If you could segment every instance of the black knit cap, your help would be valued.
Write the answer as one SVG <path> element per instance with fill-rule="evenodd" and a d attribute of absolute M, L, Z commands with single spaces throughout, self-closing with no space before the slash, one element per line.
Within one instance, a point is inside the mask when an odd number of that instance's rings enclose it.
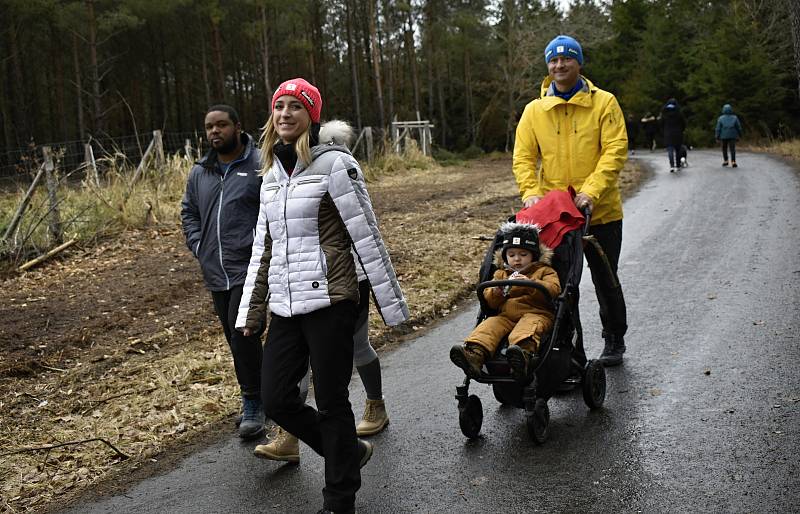
<path fill-rule="evenodd" d="M 538 260 L 540 256 L 539 241 L 539 231 L 537 226 L 530 224 L 509 222 L 502 225 L 500 229 L 503 234 L 503 241 L 501 249 L 501 255 L 504 262 L 507 262 L 506 254 L 508 249 L 513 248 L 520 248 L 528 250 L 532 253 L 534 262 Z"/>

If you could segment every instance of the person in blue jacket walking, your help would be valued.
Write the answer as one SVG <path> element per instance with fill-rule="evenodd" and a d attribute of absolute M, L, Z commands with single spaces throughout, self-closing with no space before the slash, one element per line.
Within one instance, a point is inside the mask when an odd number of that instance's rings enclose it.
<path fill-rule="evenodd" d="M 262 315 L 261 326 L 247 337 L 234 327 L 246 276 L 260 203 L 260 152 L 254 139 L 242 129 L 237 111 L 229 105 L 220 104 L 211 107 L 205 115 L 204 126 L 210 150 L 189 172 L 186 189 L 181 205 L 181 220 L 187 246 L 199 263 L 206 287 L 210 291 L 215 310 L 232 353 L 234 366 L 242 397 L 242 415 L 239 422 L 239 436 L 248 440 L 263 434 L 265 419 L 261 398 L 262 335 L 266 319 Z"/>
<path fill-rule="evenodd" d="M 729 165 L 728 152 L 730 148 L 730 165 L 735 168 L 737 167 L 735 150 L 736 142 L 740 137 L 742 133 L 742 128 L 739 119 L 733 112 L 731 104 L 725 104 L 722 109 L 722 114 L 717 121 L 715 131 L 715 137 L 717 142 L 722 142 L 723 161 L 722 166 L 725 167 Z"/>

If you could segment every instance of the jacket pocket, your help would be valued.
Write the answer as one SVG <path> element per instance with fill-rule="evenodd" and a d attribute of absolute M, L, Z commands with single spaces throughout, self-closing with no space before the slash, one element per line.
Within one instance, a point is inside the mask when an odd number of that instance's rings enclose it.
<path fill-rule="evenodd" d="M 320 245 L 319 250 L 319 259 L 320 265 L 323 273 L 327 278 L 328 271 L 328 267 L 327 258 L 324 251 L 322 247 Z"/>

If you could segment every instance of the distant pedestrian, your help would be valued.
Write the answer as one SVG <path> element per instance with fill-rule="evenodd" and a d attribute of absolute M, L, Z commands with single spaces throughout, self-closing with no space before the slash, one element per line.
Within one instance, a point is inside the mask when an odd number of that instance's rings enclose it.
<path fill-rule="evenodd" d="M 636 144 L 638 140 L 640 126 L 639 121 L 633 114 L 628 114 L 626 118 L 626 129 L 628 140 L 628 148 L 631 154 L 635 154 Z"/>
<path fill-rule="evenodd" d="M 641 124 L 645 135 L 647 149 L 648 147 L 652 153 L 656 148 L 656 135 L 658 128 L 658 120 L 651 112 L 647 112 L 641 120 Z"/>
<path fill-rule="evenodd" d="M 728 157 L 728 149 L 730 149 L 730 165 L 735 168 L 738 166 L 736 162 L 736 142 L 740 137 L 742 133 L 742 128 L 739 119 L 733 112 L 731 104 L 725 104 L 722 109 L 722 114 L 717 121 L 715 131 L 715 137 L 717 142 L 722 142 L 723 161 L 722 166 L 728 166 L 729 162 Z"/>
<path fill-rule="evenodd" d="M 665 145 L 667 150 L 670 167 L 670 172 L 675 172 L 681 164 L 679 155 L 681 147 L 683 143 L 683 135 L 686 125 L 685 118 L 676 99 L 670 98 L 663 108 L 660 119 Z"/>
<path fill-rule="evenodd" d="M 207 111 L 204 122 L 207 140 L 212 148 L 190 171 L 181 207 L 181 219 L 187 246 L 199 262 L 204 278 L 233 357 L 234 366 L 242 397 L 242 415 L 239 426 L 239 437 L 252 438 L 263 433 L 265 420 L 261 399 L 261 374 L 262 346 L 260 337 L 264 329 L 264 315 L 259 319 L 258 326 L 251 335 L 245 336 L 234 327 L 249 263 L 254 231 L 259 214 L 260 166 L 260 153 L 252 137 L 243 131 L 236 111 L 229 105 L 215 105 Z"/>

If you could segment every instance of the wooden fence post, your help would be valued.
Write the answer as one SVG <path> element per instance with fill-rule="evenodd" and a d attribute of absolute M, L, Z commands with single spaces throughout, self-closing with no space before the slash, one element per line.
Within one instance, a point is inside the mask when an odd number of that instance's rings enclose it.
<path fill-rule="evenodd" d="M 63 242 L 62 235 L 62 229 L 60 219 L 60 214 L 58 204 L 57 191 L 58 187 L 57 170 L 53 162 L 52 151 L 49 146 L 43 146 L 42 151 L 45 163 L 44 164 L 50 209 L 49 235 L 53 244 L 60 244 Z"/>
<path fill-rule="evenodd" d="M 150 143 L 147 148 L 137 168 L 131 181 L 130 187 L 126 199 L 145 167 L 148 159 L 153 151 L 155 143 L 155 137 Z"/>
<path fill-rule="evenodd" d="M 84 144 L 84 167 L 88 170 L 89 178 L 99 189 L 100 186 L 99 181 L 99 177 L 92 145 L 91 144 L 91 138 L 88 143 Z"/>
<path fill-rule="evenodd" d="M 153 130 L 153 138 L 155 150 L 155 166 L 162 166 L 165 162 L 165 156 L 164 149 L 162 132 L 159 130 Z"/>
<path fill-rule="evenodd" d="M 373 160 L 373 137 L 371 125 L 363 129 L 365 134 L 367 160 L 368 164 L 372 164 Z"/>
<path fill-rule="evenodd" d="M 35 189 L 45 172 L 45 166 L 43 162 L 39 169 L 15 213 L 3 236 L 3 241 L 7 242 L 13 234 L 22 218 L 23 215 L 31 199 Z"/>

